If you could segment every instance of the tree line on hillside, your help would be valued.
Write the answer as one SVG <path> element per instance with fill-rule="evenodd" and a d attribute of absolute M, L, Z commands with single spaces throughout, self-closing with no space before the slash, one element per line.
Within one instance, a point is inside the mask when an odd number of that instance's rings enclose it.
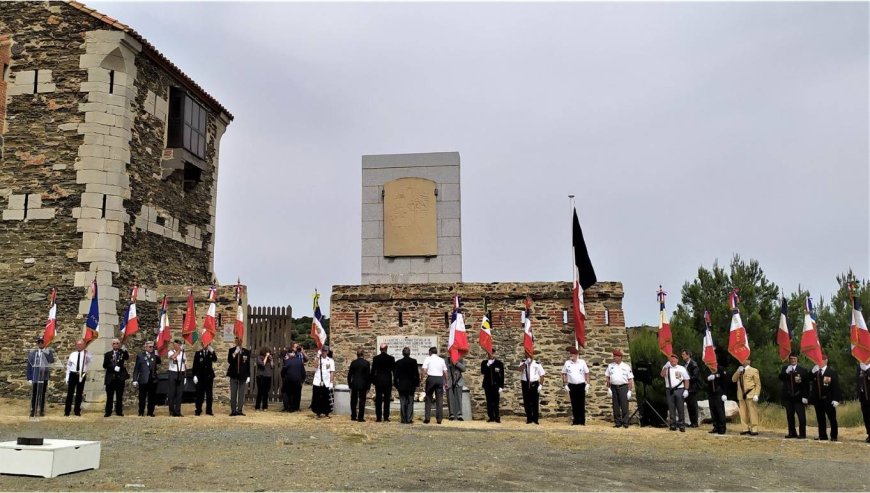
<path fill-rule="evenodd" d="M 712 268 L 699 267 L 697 277 L 681 287 L 681 300 L 670 319 L 674 351 L 691 350 L 701 369 L 702 379 L 709 373 L 700 358 L 704 328 L 704 311 L 709 310 L 712 323 L 711 331 L 719 361 L 726 364 L 730 374 L 740 365 L 727 351 L 731 317 L 731 311 L 728 305 L 728 294 L 736 287 L 739 291 L 740 301 L 738 306 L 749 341 L 752 365 L 759 369 L 762 379 L 763 397 L 770 401 L 780 402 L 781 385 L 777 377 L 783 364 L 780 360 L 775 334 L 779 326 L 781 298 L 786 297 L 788 308 L 787 321 L 792 334 L 792 352 L 800 354 L 800 341 L 804 325 L 805 301 L 810 292 L 799 285 L 798 290 L 785 296 L 781 289 L 767 278 L 756 260 L 745 261 L 735 254 L 727 270 L 714 262 Z M 870 296 L 870 284 L 867 279 L 857 279 L 850 268 L 846 273 L 837 275 L 838 291 L 829 299 L 813 298 L 818 333 L 823 352 L 829 356 L 829 363 L 840 375 L 844 399 L 855 399 L 856 369 L 857 362 L 851 354 L 850 329 L 852 310 L 849 294 L 849 283 L 853 285 L 853 296 L 860 300 L 865 319 L 869 318 Z M 630 345 L 632 362 L 650 362 L 655 378 L 666 359 L 659 349 L 655 332 L 643 332 L 632 338 Z M 809 369 L 815 364 L 801 354 L 799 363 Z"/>
<path fill-rule="evenodd" d="M 291 340 L 300 344 L 307 350 L 317 347 L 311 334 L 312 317 L 303 316 L 305 317 L 293 318 Z M 328 317 L 322 317 L 322 324 L 325 331 L 330 335 L 330 321 Z M 331 344 L 329 341 L 327 344 Z"/>

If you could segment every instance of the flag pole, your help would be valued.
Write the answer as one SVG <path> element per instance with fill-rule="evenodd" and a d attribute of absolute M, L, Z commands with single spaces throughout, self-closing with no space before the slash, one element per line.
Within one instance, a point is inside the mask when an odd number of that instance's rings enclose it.
<path fill-rule="evenodd" d="M 571 281 L 573 290 L 573 284 L 576 280 L 575 265 L 575 255 L 573 242 L 572 240 L 571 266 L 571 270 L 572 276 Z M 570 209 L 570 216 L 573 226 L 573 216 L 575 212 L 576 208 L 575 203 L 575 194 L 568 194 Z M 575 334 L 574 338 L 574 342 L 575 348 L 579 350 L 579 342 Z"/>

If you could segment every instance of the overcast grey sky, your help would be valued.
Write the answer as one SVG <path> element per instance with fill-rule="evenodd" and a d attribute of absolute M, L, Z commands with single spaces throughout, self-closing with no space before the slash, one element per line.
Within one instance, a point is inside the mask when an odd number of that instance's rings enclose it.
<path fill-rule="evenodd" d="M 365 154 L 459 151 L 461 158 L 464 281 L 546 281 L 571 279 L 570 193 L 574 193 L 597 278 L 624 282 L 626 324 L 657 323 L 656 289 L 660 283 L 670 292 L 669 309 L 676 306 L 682 284 L 717 259 L 726 266 L 733 253 L 758 260 L 769 278 L 790 293 L 799 285 L 827 298 L 836 288 L 834 276 L 850 267 L 862 278 L 869 278 L 870 216 L 868 164 L 868 3 L 327 3 L 87 3 L 133 27 L 236 115 L 222 142 L 217 225 L 216 270 L 221 283 L 233 283 L 238 275 L 249 286 L 252 305 L 292 305 L 296 316 L 311 315 L 311 291 L 319 287 L 327 306 L 330 285 L 360 283 L 360 206 L 361 156 Z"/>

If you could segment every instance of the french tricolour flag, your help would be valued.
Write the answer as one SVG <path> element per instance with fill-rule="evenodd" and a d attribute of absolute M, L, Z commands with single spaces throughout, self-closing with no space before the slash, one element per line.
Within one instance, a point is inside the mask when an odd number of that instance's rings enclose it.
<path fill-rule="evenodd" d="M 138 286 L 134 286 L 131 291 L 130 302 L 122 320 L 121 319 L 120 331 L 122 335 L 122 343 L 130 337 L 137 333 L 139 329 L 136 307 L 136 302 L 138 294 Z"/>
<path fill-rule="evenodd" d="M 465 326 L 464 317 L 461 311 L 459 296 L 455 296 L 453 300 L 453 312 L 449 332 L 448 349 L 451 360 L 455 365 L 469 350 L 468 343 L 467 334 Z"/>
<path fill-rule="evenodd" d="M 209 344 L 216 336 L 216 287 L 212 285 L 209 292 L 209 307 L 204 320 L 203 327 L 203 332 L 201 338 L 201 342 L 204 347 Z"/>
<path fill-rule="evenodd" d="M 171 339 L 170 328 L 170 324 L 168 314 L 168 305 L 166 296 L 164 295 L 159 315 L 159 329 L 156 344 L 158 354 L 162 357 L 165 357 L 168 353 Z"/>
<path fill-rule="evenodd" d="M 703 353 L 702 358 L 704 362 L 713 373 L 717 372 L 718 368 L 718 364 L 711 332 L 711 320 L 709 311 L 705 310 L 704 314 L 705 326 L 705 332 L 703 340 Z"/>
<path fill-rule="evenodd" d="M 852 295 L 852 288 L 850 284 L 850 297 L 852 297 L 853 305 L 851 322 L 850 327 L 851 353 L 859 362 L 866 365 L 870 363 L 870 334 L 861 309 L 860 300 Z"/>
<path fill-rule="evenodd" d="M 85 334 L 83 339 L 86 346 L 91 342 L 99 337 L 99 314 L 98 289 L 96 279 L 92 283 L 92 289 L 93 295 L 91 301 L 89 312 L 86 319 L 85 330 Z"/>
<path fill-rule="evenodd" d="M 315 342 L 319 350 L 327 343 L 327 334 L 322 323 L 323 316 L 319 304 L 319 299 L 320 295 L 315 290 L 314 301 L 314 315 L 312 320 L 311 335 Z"/>
<path fill-rule="evenodd" d="M 804 328 L 801 338 L 801 352 L 816 364 L 821 367 L 823 363 L 822 360 L 822 351 L 819 340 L 816 322 L 813 313 L 812 299 L 807 295 L 805 306 Z"/>
<path fill-rule="evenodd" d="M 791 332 L 788 326 L 787 317 L 788 307 L 786 298 L 783 297 L 781 301 L 781 310 L 779 326 L 777 332 L 777 343 L 779 350 L 779 356 L 781 361 L 786 361 L 791 353 Z"/>
<path fill-rule="evenodd" d="M 242 300 L 242 291 L 243 289 L 240 283 L 240 279 L 238 279 L 236 288 L 237 308 L 237 316 L 234 325 L 234 336 L 243 341 L 244 339 L 244 314 Z"/>
<path fill-rule="evenodd" d="M 50 296 L 50 305 L 47 323 L 44 332 L 44 343 L 47 348 L 56 334 L 56 315 L 57 311 L 56 296 L 56 289 L 52 288 Z"/>
<path fill-rule="evenodd" d="M 524 352 L 527 358 L 534 358 L 534 337 L 532 331 L 530 316 L 531 318 L 531 298 L 527 298 L 525 301 L 525 307 L 521 314 L 521 321 L 524 333 L 523 336 L 523 342 Z"/>
<path fill-rule="evenodd" d="M 729 296 L 729 305 L 732 311 L 732 318 L 729 333 L 729 341 L 728 350 L 730 354 L 742 364 L 750 357 L 750 350 L 746 330 L 743 325 L 738 307 L 739 299 L 737 292 L 739 290 L 733 289 Z"/>

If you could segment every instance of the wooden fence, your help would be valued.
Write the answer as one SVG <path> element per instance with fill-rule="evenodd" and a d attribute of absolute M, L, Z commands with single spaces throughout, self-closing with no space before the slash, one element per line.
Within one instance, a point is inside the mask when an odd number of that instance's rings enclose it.
<path fill-rule="evenodd" d="M 280 307 L 255 307 L 248 304 L 248 325 L 249 329 L 248 344 L 251 349 L 254 362 L 252 366 L 252 377 L 247 394 L 247 400 L 252 402 L 256 399 L 257 385 L 257 370 L 256 361 L 262 348 L 269 348 L 273 357 L 274 365 L 273 376 L 269 393 L 269 403 L 281 403 L 281 370 L 282 364 L 281 355 L 283 350 L 288 349 L 292 341 L 292 306 Z"/>

